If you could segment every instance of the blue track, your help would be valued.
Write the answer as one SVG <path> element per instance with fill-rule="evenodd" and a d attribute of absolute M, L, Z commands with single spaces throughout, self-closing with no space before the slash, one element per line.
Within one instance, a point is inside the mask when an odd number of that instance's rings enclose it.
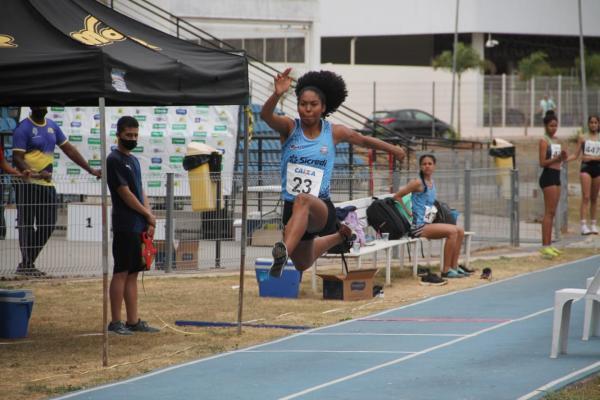
<path fill-rule="evenodd" d="M 441 296 L 364 318 L 304 332 L 277 341 L 160 370 L 135 378 L 63 396 L 59 399 L 126 399 L 130 400 L 209 399 L 441 399 L 525 399 L 542 397 L 546 388 L 556 389 L 583 377 L 600 371 L 600 338 L 593 338 L 586 342 L 581 341 L 583 312 L 582 301 L 573 306 L 568 354 L 555 359 L 549 359 L 552 325 L 552 313 L 554 290 L 567 287 L 584 287 L 586 278 L 593 275 L 600 266 L 600 255 L 587 259 L 471 289 Z"/>

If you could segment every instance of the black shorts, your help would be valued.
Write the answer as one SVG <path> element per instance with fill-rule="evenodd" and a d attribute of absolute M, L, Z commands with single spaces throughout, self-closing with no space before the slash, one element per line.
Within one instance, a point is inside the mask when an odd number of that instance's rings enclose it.
<path fill-rule="evenodd" d="M 142 242 L 140 233 L 132 232 L 113 232 L 113 243 L 112 247 L 114 263 L 113 273 L 127 272 L 130 274 L 142 271 L 145 269 L 142 262 L 141 247 Z"/>
<path fill-rule="evenodd" d="M 542 173 L 539 179 L 539 186 L 543 189 L 549 186 L 561 186 L 560 174 L 560 170 L 553 169 L 549 168 L 544 168 Z"/>
<path fill-rule="evenodd" d="M 582 173 L 586 173 L 590 175 L 592 179 L 594 179 L 599 176 L 600 176 L 600 163 L 594 162 L 582 162 L 580 172 Z"/>
<path fill-rule="evenodd" d="M 311 240 L 318 236 L 325 236 L 337 232 L 337 219 L 336 214 L 335 207 L 332 202 L 328 199 L 321 199 L 327 205 L 328 211 L 327 221 L 325 227 L 319 232 L 312 233 L 308 232 L 305 232 L 301 239 L 302 241 Z M 292 215 L 293 207 L 293 202 L 285 201 L 284 205 L 283 216 L 283 224 L 286 225 Z"/>

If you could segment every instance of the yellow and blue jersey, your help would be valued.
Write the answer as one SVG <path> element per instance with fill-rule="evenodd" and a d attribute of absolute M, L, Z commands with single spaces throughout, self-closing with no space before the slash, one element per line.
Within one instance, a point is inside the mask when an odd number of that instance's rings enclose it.
<path fill-rule="evenodd" d="M 45 124 L 41 125 L 36 123 L 30 118 L 25 118 L 13 132 L 13 151 L 20 151 L 25 152 L 25 161 L 34 173 L 44 171 L 52 172 L 54 156 L 54 150 L 56 145 L 61 146 L 67 142 L 67 138 L 57 124 L 53 121 L 49 119 L 45 119 Z M 52 186 L 53 182 L 49 182 L 39 179 L 31 179 L 32 183 L 48 186 Z"/>

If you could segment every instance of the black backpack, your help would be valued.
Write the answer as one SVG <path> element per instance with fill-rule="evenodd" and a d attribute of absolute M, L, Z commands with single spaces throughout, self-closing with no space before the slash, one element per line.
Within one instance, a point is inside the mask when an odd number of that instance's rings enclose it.
<path fill-rule="evenodd" d="M 393 240 L 398 239 L 409 233 L 410 229 L 410 224 L 405 217 L 400 214 L 395 205 L 395 200 L 391 197 L 381 199 L 375 198 L 366 211 L 368 223 L 378 232 L 383 233 L 389 233 L 389 238 Z"/>
<path fill-rule="evenodd" d="M 452 215 L 450 207 L 445 203 L 441 203 L 435 199 L 434 205 L 437 209 L 437 213 L 433 222 L 436 223 L 443 223 L 456 225 L 456 220 Z"/>

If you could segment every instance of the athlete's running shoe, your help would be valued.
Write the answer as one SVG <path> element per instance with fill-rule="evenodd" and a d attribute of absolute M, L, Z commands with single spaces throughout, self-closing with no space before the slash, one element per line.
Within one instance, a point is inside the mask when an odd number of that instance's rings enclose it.
<path fill-rule="evenodd" d="M 344 252 L 349 252 L 352 248 L 355 241 L 357 237 L 354 231 L 347 225 L 341 222 L 338 226 L 338 232 L 343 240 L 341 245 Z"/>
<path fill-rule="evenodd" d="M 588 224 L 582 224 L 581 227 L 581 235 L 588 235 L 592 233 L 591 229 L 586 225 Z"/>
<path fill-rule="evenodd" d="M 556 254 L 549 246 L 545 246 L 541 248 L 540 247 L 539 251 L 543 258 L 550 259 L 551 259 L 557 256 L 557 252 Z"/>
<path fill-rule="evenodd" d="M 459 264 L 458 267 L 465 272 L 470 273 L 468 274 L 472 274 L 477 271 L 475 270 L 477 269 L 472 269 L 465 266 L 461 264 Z"/>
<path fill-rule="evenodd" d="M 456 270 L 461 274 L 468 277 L 469 275 L 470 277 L 471 273 L 466 271 L 465 269 L 460 266 L 457 266 Z"/>
<path fill-rule="evenodd" d="M 596 235 L 600 232 L 599 231 L 597 226 L 594 222 L 590 227 L 590 233 Z"/>
<path fill-rule="evenodd" d="M 288 258 L 287 248 L 283 242 L 276 242 L 272 250 L 273 262 L 269 272 L 270 276 L 277 278 L 281 277 L 283 270 L 287 262 Z"/>
<path fill-rule="evenodd" d="M 552 246 L 550 246 L 550 248 L 557 256 L 562 254 L 562 251 L 558 250 L 556 247 Z"/>

